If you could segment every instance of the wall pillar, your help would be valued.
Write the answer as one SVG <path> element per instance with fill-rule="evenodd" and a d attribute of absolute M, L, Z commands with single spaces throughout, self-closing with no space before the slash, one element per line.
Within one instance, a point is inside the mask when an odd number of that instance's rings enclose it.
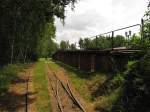
<path fill-rule="evenodd" d="M 95 70 L 95 55 L 93 53 L 91 56 L 90 54 L 91 60 L 91 72 L 94 72 Z"/>

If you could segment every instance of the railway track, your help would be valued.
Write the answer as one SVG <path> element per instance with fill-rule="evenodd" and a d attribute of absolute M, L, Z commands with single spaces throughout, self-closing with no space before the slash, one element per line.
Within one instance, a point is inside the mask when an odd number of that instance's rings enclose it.
<path fill-rule="evenodd" d="M 48 78 L 50 83 L 51 89 L 52 87 L 53 95 L 54 95 L 56 100 L 57 106 L 59 112 L 86 112 L 86 111 L 74 95 L 69 84 L 70 83 L 65 83 L 65 84 L 59 79 L 55 73 L 48 73 Z"/>

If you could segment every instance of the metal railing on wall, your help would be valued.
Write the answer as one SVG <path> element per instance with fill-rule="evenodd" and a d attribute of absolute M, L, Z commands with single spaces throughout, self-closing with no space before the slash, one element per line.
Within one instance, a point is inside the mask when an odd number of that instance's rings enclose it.
<path fill-rule="evenodd" d="M 121 28 L 106 32 L 95 36 L 89 37 L 87 37 L 91 39 L 95 38 L 96 40 L 96 48 L 98 48 L 97 44 L 98 46 L 97 42 L 98 44 L 98 38 L 108 34 L 112 35 L 110 37 L 109 35 L 111 42 L 111 48 L 113 51 L 114 47 L 114 36 L 116 32 L 127 29 L 139 26 L 140 28 L 140 36 L 142 44 L 143 42 L 143 29 L 144 21 L 145 20 L 141 19 L 141 24 L 136 24 Z M 128 36 L 130 35 L 131 37 L 131 31 L 127 32 L 125 32 L 126 36 L 129 38 Z"/>

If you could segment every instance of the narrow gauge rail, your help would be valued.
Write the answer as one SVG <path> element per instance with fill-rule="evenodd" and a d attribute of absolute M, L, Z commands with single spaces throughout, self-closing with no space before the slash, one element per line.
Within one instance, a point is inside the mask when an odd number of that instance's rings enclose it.
<path fill-rule="evenodd" d="M 80 103 L 74 96 L 74 94 L 73 94 L 71 89 L 69 83 L 65 84 L 59 79 L 55 73 L 52 73 L 50 76 L 48 72 L 48 77 L 50 84 L 50 85 L 52 89 L 56 100 L 57 106 L 60 112 L 86 112 L 86 111 Z M 68 103 L 64 105 L 62 100 L 64 100 L 61 98 L 65 98 L 63 99 L 67 98 Z M 69 110 L 64 109 L 66 108 Z M 68 107 L 65 107 L 66 106 Z"/>

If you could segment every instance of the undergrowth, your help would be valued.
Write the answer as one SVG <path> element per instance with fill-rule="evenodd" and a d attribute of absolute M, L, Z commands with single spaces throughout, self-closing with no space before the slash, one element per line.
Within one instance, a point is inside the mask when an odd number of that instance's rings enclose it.
<path fill-rule="evenodd" d="M 1 97 L 7 93 L 5 92 L 7 92 L 10 85 L 13 80 L 17 77 L 17 73 L 24 69 L 26 66 L 26 64 L 8 64 L 10 65 L 6 65 L 0 68 L 0 95 Z"/>
<path fill-rule="evenodd" d="M 150 112 L 150 52 L 148 52 L 145 56 L 138 61 L 132 64 L 126 74 L 124 88 L 122 96 L 116 103 L 117 105 L 121 105 L 113 108 L 113 112 L 117 111 L 115 110 L 120 110 L 120 112 Z"/>

